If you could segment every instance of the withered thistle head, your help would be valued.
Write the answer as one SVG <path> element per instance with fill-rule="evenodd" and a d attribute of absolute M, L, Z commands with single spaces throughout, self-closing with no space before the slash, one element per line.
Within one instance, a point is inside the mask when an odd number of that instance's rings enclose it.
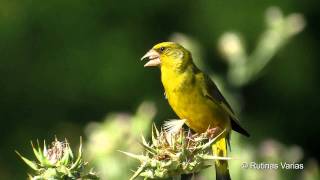
<path fill-rule="evenodd" d="M 131 179 L 134 179 L 139 176 L 152 179 L 166 178 L 178 176 L 182 174 L 191 174 L 196 173 L 212 165 L 214 160 L 219 159 L 223 159 L 227 160 L 231 158 L 211 156 L 211 146 L 225 131 L 221 132 L 218 136 L 212 137 L 212 132 L 210 131 L 200 134 L 194 134 L 181 128 L 179 132 L 175 133 L 169 133 L 161 129 L 160 133 L 154 125 L 152 133 L 152 144 L 147 143 L 144 137 L 142 135 L 142 145 L 145 151 L 143 155 L 137 155 L 126 152 L 122 152 L 131 157 L 140 160 L 141 164 L 137 171 L 134 174 Z"/>

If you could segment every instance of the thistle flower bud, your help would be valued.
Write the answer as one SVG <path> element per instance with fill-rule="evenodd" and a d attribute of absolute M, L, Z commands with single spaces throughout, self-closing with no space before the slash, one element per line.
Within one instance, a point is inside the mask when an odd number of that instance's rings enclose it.
<path fill-rule="evenodd" d="M 67 140 L 63 141 L 59 141 L 55 139 L 50 147 L 47 147 L 44 140 L 43 148 L 42 150 L 38 141 L 37 142 L 37 147 L 34 146 L 32 142 L 31 143 L 33 151 L 38 162 L 32 161 L 24 157 L 18 152 L 16 152 L 27 165 L 32 168 L 35 172 L 30 175 L 29 173 L 29 179 L 33 180 L 44 179 L 55 179 L 59 180 L 66 179 L 77 179 L 82 180 L 80 179 L 85 179 L 89 180 L 98 179 L 98 177 L 91 171 L 88 173 L 84 174 L 83 171 L 87 163 L 82 160 L 82 143 L 80 140 L 80 145 L 78 153 L 78 157 L 75 159 L 72 151 Z"/>
<path fill-rule="evenodd" d="M 242 60 L 245 56 L 244 44 L 243 43 L 240 37 L 237 33 L 231 32 L 226 32 L 228 33 L 224 33 L 219 40 L 219 49 L 221 53 L 226 59 L 227 61 L 232 63 L 232 62 Z"/>

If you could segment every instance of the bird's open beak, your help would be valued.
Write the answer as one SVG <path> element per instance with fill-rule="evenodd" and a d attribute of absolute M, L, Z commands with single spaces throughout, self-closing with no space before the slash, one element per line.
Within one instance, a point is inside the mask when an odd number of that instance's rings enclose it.
<path fill-rule="evenodd" d="M 155 66 L 159 66 L 161 63 L 160 58 L 160 54 L 156 51 L 152 49 L 148 51 L 148 52 L 140 59 L 143 60 L 147 58 L 150 60 L 143 66 L 146 67 Z"/>

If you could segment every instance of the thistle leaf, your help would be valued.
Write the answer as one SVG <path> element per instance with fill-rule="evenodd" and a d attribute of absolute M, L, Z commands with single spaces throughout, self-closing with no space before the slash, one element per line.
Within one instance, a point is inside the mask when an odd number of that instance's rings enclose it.
<path fill-rule="evenodd" d="M 145 144 L 139 142 L 140 145 L 146 149 L 144 150 L 146 150 L 150 153 L 154 155 L 156 152 L 157 151 L 153 148 Z"/>
<path fill-rule="evenodd" d="M 18 156 L 30 167 L 34 170 L 38 171 L 39 169 L 38 170 L 38 165 L 30 160 L 24 157 L 17 151 L 15 151 Z"/>
<path fill-rule="evenodd" d="M 203 155 L 200 157 L 206 160 L 231 160 L 235 158 L 227 157 L 216 156 L 208 155 Z"/>
<path fill-rule="evenodd" d="M 158 145 L 157 142 L 157 137 L 155 135 L 154 131 L 155 131 L 153 127 L 152 128 L 152 132 L 151 136 L 152 140 L 152 144 L 156 146 Z M 155 128 L 156 128 L 156 127 L 155 126 Z"/>
<path fill-rule="evenodd" d="M 140 175 L 140 174 L 144 169 L 146 166 L 146 162 L 142 164 L 141 165 L 138 169 L 139 170 L 136 170 L 134 174 L 130 179 L 131 180 L 133 180 Z"/>
<path fill-rule="evenodd" d="M 146 145 L 144 146 L 149 146 L 147 142 L 146 141 L 146 140 L 142 134 L 141 133 L 142 144 Z"/>
<path fill-rule="evenodd" d="M 67 151 L 64 151 L 63 157 L 61 158 L 59 162 L 64 165 L 67 165 L 69 162 L 70 156 L 69 152 L 70 154 L 69 149 L 65 150 Z M 67 146 L 66 148 L 68 148 Z"/>
<path fill-rule="evenodd" d="M 137 155 L 127 152 L 119 150 L 118 151 L 128 156 L 141 161 L 144 162 L 148 160 L 148 157 L 147 157 L 143 155 Z"/>
<path fill-rule="evenodd" d="M 81 162 L 82 156 L 82 137 L 80 137 L 80 143 L 78 152 L 78 156 L 76 160 L 72 165 L 70 169 L 71 170 L 75 168 L 80 167 L 82 160 Z"/>
<path fill-rule="evenodd" d="M 156 137 L 159 137 L 160 134 L 155 124 L 153 124 L 156 134 Z"/>

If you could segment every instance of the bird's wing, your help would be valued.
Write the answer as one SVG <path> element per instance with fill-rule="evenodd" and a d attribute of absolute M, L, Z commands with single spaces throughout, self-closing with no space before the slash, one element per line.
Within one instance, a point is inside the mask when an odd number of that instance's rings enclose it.
<path fill-rule="evenodd" d="M 233 110 L 229 104 L 219 90 L 213 81 L 206 75 L 202 73 L 201 72 L 204 85 L 201 87 L 203 88 L 202 91 L 206 97 L 207 97 L 215 103 L 219 105 L 222 109 L 228 113 L 231 119 L 231 123 L 232 129 L 248 137 L 250 136 L 248 132 L 243 128 L 240 125 L 240 123 Z"/>

